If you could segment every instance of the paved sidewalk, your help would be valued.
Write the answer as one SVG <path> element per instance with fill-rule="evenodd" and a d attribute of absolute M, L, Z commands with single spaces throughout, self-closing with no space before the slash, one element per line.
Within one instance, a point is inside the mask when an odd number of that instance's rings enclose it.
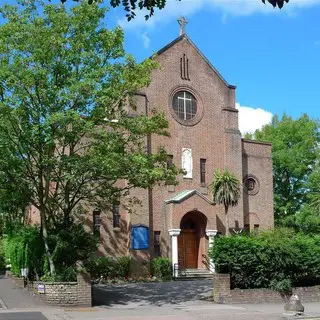
<path fill-rule="evenodd" d="M 152 306 L 140 308 L 118 308 L 110 307 L 78 308 L 68 309 L 50 308 L 34 310 L 28 310 L 33 313 L 22 312 L 22 310 L 18 310 L 14 313 L 8 313 L 8 311 L 0 311 L 0 320 L 97 320 L 279 320 L 288 319 L 283 317 L 283 304 L 236 305 L 222 305 L 208 304 L 189 306 L 162 306 L 160 307 Z M 320 320 L 320 308 L 319 303 L 305 303 L 306 315 L 313 317 L 313 320 Z M 306 319 L 304 318 L 295 318 L 298 319 Z"/>
<path fill-rule="evenodd" d="M 39 299 L 30 292 L 25 289 L 21 289 L 17 286 L 10 279 L 3 277 L 5 276 L 0 276 L 0 306 L 1 304 L 0 310 L 7 309 L 15 309 L 30 308 L 43 307 L 44 305 Z"/>

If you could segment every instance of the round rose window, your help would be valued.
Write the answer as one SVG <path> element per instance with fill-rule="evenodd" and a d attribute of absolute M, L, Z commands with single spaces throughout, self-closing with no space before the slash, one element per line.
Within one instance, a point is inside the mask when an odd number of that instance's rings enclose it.
<path fill-rule="evenodd" d="M 190 92 L 184 91 L 178 91 L 173 97 L 173 109 L 178 118 L 184 121 L 192 120 L 196 115 L 197 113 L 197 103 L 196 99 Z"/>

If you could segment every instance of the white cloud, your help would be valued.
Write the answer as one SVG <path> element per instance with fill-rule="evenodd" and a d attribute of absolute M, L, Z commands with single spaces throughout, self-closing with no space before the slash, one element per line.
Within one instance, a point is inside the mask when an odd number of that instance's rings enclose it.
<path fill-rule="evenodd" d="M 265 125 L 271 122 L 272 116 L 273 116 L 271 112 L 265 110 L 260 108 L 254 108 L 245 106 L 241 106 L 240 103 L 236 103 L 236 107 L 239 111 L 239 128 L 242 134 L 249 132 L 249 133 L 253 133 L 256 129 L 260 129 Z"/>
<path fill-rule="evenodd" d="M 158 24 L 165 24 L 169 21 L 175 20 L 182 15 L 187 17 L 200 11 L 205 7 L 206 10 L 213 10 L 221 12 L 222 16 L 222 21 L 225 21 L 227 15 L 241 16 L 259 13 L 267 14 L 272 13 L 285 13 L 291 16 L 294 16 L 297 10 L 303 8 L 311 7 L 316 5 L 320 5 L 320 0 L 290 0 L 289 3 L 285 3 L 283 9 L 273 8 L 270 3 L 264 5 L 261 0 L 183 0 L 179 1 L 175 0 L 167 0 L 165 8 L 161 10 L 156 10 L 155 15 L 146 21 L 144 17 L 147 13 L 147 11 L 137 11 L 137 16 L 129 22 L 125 18 L 118 21 L 121 26 L 126 29 L 147 28 L 153 28 Z"/>
<path fill-rule="evenodd" d="M 145 32 L 143 33 L 142 33 L 141 37 L 143 41 L 144 48 L 147 48 L 145 49 L 149 48 L 150 43 L 150 39 L 146 32 Z"/>

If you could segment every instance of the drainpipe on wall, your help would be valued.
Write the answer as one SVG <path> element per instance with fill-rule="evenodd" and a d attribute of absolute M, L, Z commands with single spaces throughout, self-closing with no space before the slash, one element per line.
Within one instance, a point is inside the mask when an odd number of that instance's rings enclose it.
<path fill-rule="evenodd" d="M 149 227 L 149 246 L 150 260 L 151 262 L 154 256 L 153 243 L 153 235 L 154 231 L 153 220 L 153 195 L 152 188 L 148 187 L 148 199 Z M 144 97 L 145 101 L 145 115 L 149 117 L 149 109 L 148 105 L 149 101 L 146 94 L 144 93 L 135 93 L 135 95 L 139 96 Z M 151 153 L 151 136 L 149 133 L 147 136 L 147 154 L 150 155 Z"/>

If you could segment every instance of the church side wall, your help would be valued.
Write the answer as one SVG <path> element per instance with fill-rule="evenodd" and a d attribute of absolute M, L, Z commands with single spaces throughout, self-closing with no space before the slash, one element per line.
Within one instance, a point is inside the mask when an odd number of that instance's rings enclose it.
<path fill-rule="evenodd" d="M 243 155 L 243 173 L 244 183 L 243 202 L 245 218 L 245 225 L 250 225 L 250 230 L 254 230 L 255 226 L 260 229 L 268 229 L 274 227 L 274 216 L 273 193 L 272 157 L 271 156 L 271 143 L 262 143 L 242 139 Z M 252 176 L 257 180 L 258 184 L 253 192 L 248 192 L 245 187 L 245 178 Z"/>

